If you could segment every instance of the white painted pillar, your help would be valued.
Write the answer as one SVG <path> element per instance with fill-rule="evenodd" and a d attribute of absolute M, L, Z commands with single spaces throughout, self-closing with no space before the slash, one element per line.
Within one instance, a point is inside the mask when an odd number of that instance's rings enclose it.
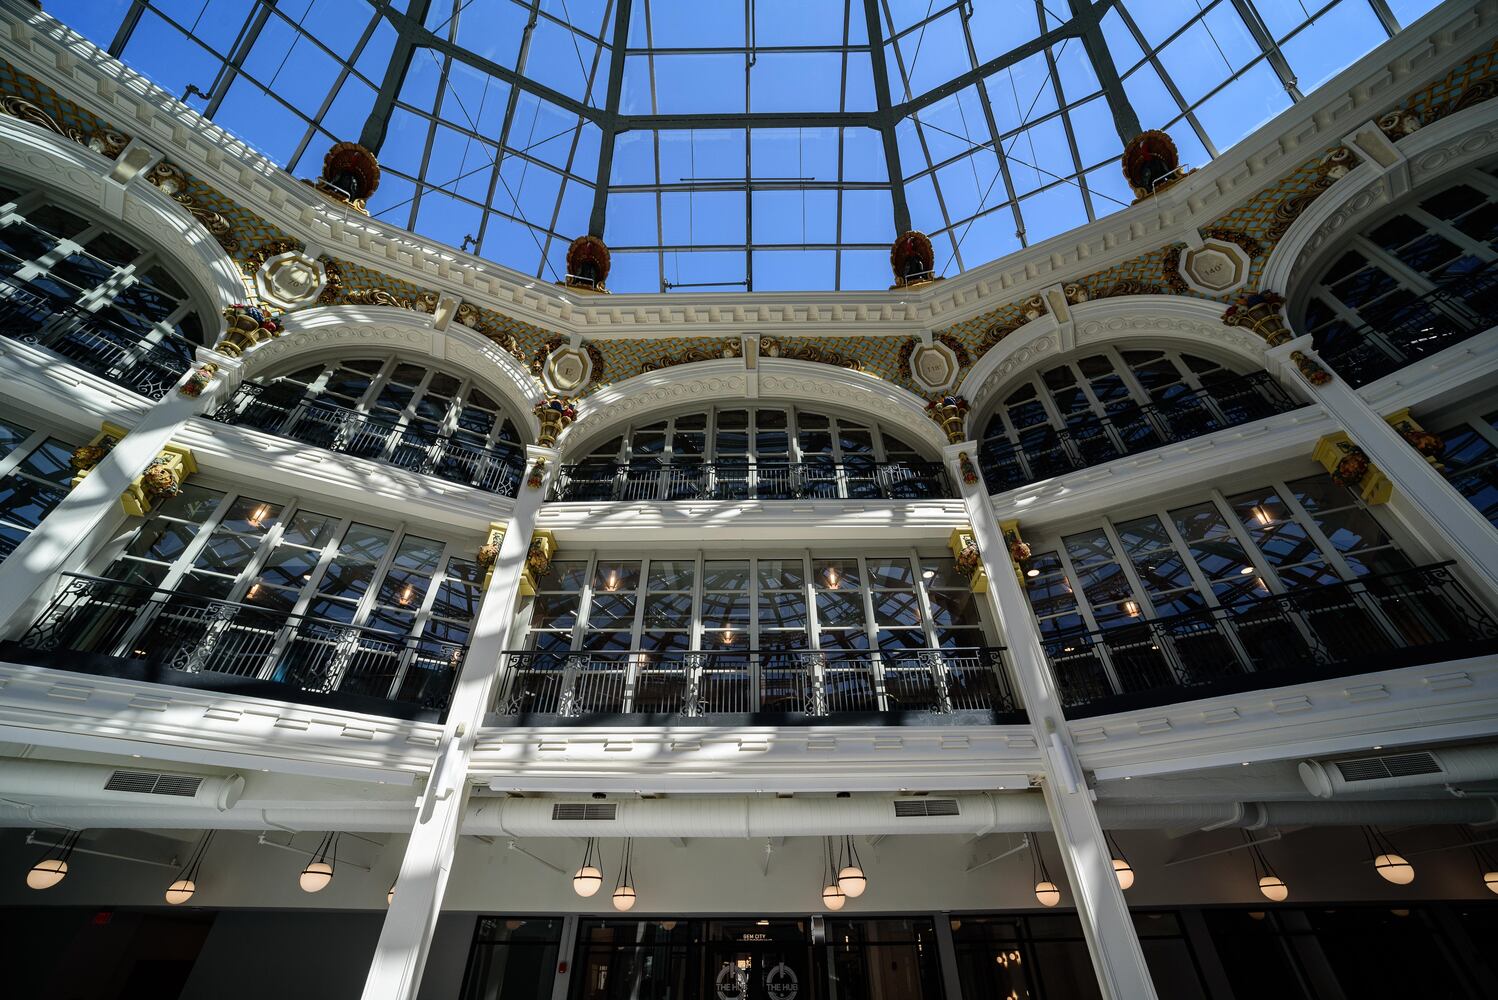
<path fill-rule="evenodd" d="M 1112 867 L 1111 857 L 1063 715 L 1059 692 L 1041 644 L 1039 634 L 981 477 L 976 484 L 964 484 L 957 456 L 965 451 L 976 465 L 978 442 L 970 441 L 949 446 L 944 452 L 954 482 L 960 490 L 989 581 L 987 596 L 992 610 L 1003 629 L 1009 666 L 1043 754 L 1042 790 L 1104 1000 L 1153 1000 L 1156 995 L 1134 926 Z"/>
<path fill-rule="evenodd" d="M 1468 579 L 1486 589 L 1489 600 L 1498 600 L 1498 530 L 1378 413 L 1366 402 L 1360 393 L 1317 358 L 1308 335 L 1267 351 L 1265 363 L 1283 379 L 1294 378 L 1367 455 L 1409 505 L 1420 514 L 1445 557 L 1454 559 Z M 1297 351 L 1332 376 L 1322 385 L 1314 385 L 1290 356 Z"/>
<path fill-rule="evenodd" d="M 237 384 L 240 362 L 199 347 L 197 363 L 212 362 L 221 368 L 213 384 L 198 397 L 184 396 L 177 391 L 196 372 L 196 366 L 188 371 L 167 394 L 148 408 L 140 420 L 16 548 L 0 566 L 0 626 L 8 635 L 25 626 L 17 614 L 34 606 L 33 597 L 45 590 L 47 599 L 59 573 L 66 569 L 74 552 L 91 539 L 118 506 L 123 492 L 179 433 L 186 420 L 211 409 Z"/>
<path fill-rule="evenodd" d="M 418 802 L 418 815 L 403 860 L 362 995 L 363 1000 L 415 1000 L 450 872 L 468 794 L 468 770 L 478 731 L 489 707 L 502 666 L 502 652 L 513 645 L 511 634 L 521 579 L 540 508 L 557 467 L 557 452 L 532 446 L 527 448 L 527 471 L 538 458 L 546 459 L 546 478 L 539 489 L 525 485 L 525 472 L 473 630 L 471 642 L 454 690 L 436 762 Z"/>

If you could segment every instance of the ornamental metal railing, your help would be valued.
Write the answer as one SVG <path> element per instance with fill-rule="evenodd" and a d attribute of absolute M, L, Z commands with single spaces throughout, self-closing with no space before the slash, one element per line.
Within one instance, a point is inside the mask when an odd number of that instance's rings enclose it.
<path fill-rule="evenodd" d="M 550 498 L 555 501 L 642 501 L 860 499 L 883 500 L 949 498 L 953 496 L 946 473 L 939 462 L 809 461 L 796 463 L 736 462 L 687 463 L 643 462 L 632 463 L 588 462 L 561 467 Z"/>
<path fill-rule="evenodd" d="M 272 387 L 248 381 L 211 415 L 213 420 L 248 427 L 332 451 L 368 459 L 508 497 L 515 497 L 524 468 L 524 450 L 519 446 L 484 447 L 450 437 L 435 435 L 321 400 L 283 397 Z"/>
<path fill-rule="evenodd" d="M 493 711 L 502 716 L 553 716 L 577 719 L 599 715 L 632 714 L 694 718 L 761 713 L 822 718 L 847 713 L 910 713 L 947 714 L 963 711 L 1014 713 L 1019 708 L 1005 671 L 1002 646 L 966 649 L 930 649 L 852 653 L 829 651 L 713 651 L 658 653 L 635 651 L 615 653 L 517 651 L 505 654 L 507 669 Z"/>
<path fill-rule="evenodd" d="M 1451 563 L 1441 563 L 1217 607 L 1155 619 L 1142 619 L 1108 629 L 1057 635 L 1044 640 L 1045 650 L 1069 714 L 1094 715 L 1130 707 L 1195 699 L 1217 692 L 1265 687 L 1498 652 L 1498 620 L 1451 574 Z"/>
<path fill-rule="evenodd" d="M 1259 371 L 1217 381 L 1198 390 L 1184 392 L 1163 402 L 1141 405 L 1130 403 L 1102 418 L 1089 414 L 1072 418 L 1064 431 L 1047 426 L 1021 430 L 1017 443 L 996 438 L 984 441 L 978 453 L 985 482 L 991 494 L 1009 490 L 1051 477 L 1072 472 L 1292 410 L 1304 405 L 1290 396 L 1267 372 Z"/>
<path fill-rule="evenodd" d="M 1490 262 L 1479 269 L 1438 279 L 1438 287 L 1419 297 L 1399 301 L 1354 330 L 1342 331 L 1317 348 L 1317 353 L 1337 374 L 1354 386 L 1364 385 L 1398 370 L 1417 360 L 1498 326 L 1498 262 Z"/>
<path fill-rule="evenodd" d="M 379 712 L 381 701 L 439 713 L 444 710 L 467 647 L 422 636 L 413 637 L 311 616 L 96 577 L 66 573 L 59 591 L 15 646 L 14 655 L 43 657 L 49 665 L 80 669 L 109 665 L 96 658 L 138 665 L 148 679 L 187 684 L 197 674 L 196 686 L 233 688 L 232 680 L 262 682 L 294 701 L 296 692 L 357 697 L 359 709 Z"/>
<path fill-rule="evenodd" d="M 45 348 L 85 370 L 154 400 L 162 398 L 195 361 L 195 346 L 179 336 L 163 334 L 157 327 L 142 323 L 128 327 L 101 314 L 56 302 L 32 290 L 0 277 L 0 335 Z"/>

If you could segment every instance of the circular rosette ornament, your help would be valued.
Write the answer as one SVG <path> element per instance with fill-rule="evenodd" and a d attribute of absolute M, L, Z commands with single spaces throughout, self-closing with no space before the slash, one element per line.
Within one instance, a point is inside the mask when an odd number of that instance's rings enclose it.
<path fill-rule="evenodd" d="M 600 238 L 592 235 L 584 235 L 577 238 L 569 245 L 566 257 L 567 272 L 565 284 L 572 287 L 578 287 L 600 292 L 606 292 L 606 280 L 610 270 L 611 260 L 608 248 Z"/>
<path fill-rule="evenodd" d="M 891 247 L 890 258 L 896 288 L 922 281 L 934 278 L 934 251 L 930 239 L 923 233 L 911 230 L 895 240 Z"/>

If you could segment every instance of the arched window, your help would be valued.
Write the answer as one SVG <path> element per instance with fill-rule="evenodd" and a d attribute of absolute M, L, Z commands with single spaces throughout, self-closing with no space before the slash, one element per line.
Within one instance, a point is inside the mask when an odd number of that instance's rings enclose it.
<path fill-rule="evenodd" d="M 1039 371 L 1006 392 L 984 428 L 979 457 L 989 489 L 997 492 L 1253 420 L 1296 405 L 1264 371 L 1242 375 L 1209 358 L 1176 350 L 1104 348 Z"/>
<path fill-rule="evenodd" d="M 21 191 L 0 181 L 0 332 L 40 344 L 92 371 L 153 398 L 161 398 L 194 360 L 194 346 L 203 342 L 203 326 L 183 285 L 172 274 L 162 255 L 143 248 L 135 238 L 62 205 L 43 191 Z"/>
<path fill-rule="evenodd" d="M 1361 385 L 1492 326 L 1498 301 L 1498 165 L 1466 171 L 1435 192 L 1421 193 L 1392 216 L 1341 242 L 1344 251 L 1318 280 L 1305 307 L 1301 332 L 1312 334 L 1315 349 L 1348 380 Z"/>
<path fill-rule="evenodd" d="M 556 499 L 571 500 L 867 498 L 911 498 L 948 495 L 940 464 L 926 461 L 914 447 L 867 418 L 843 416 L 781 404 L 727 405 L 683 413 L 628 426 L 623 433 L 596 444 L 579 464 L 565 468 Z"/>
<path fill-rule="evenodd" d="M 372 459 L 489 491 L 513 495 L 525 457 L 520 437 L 500 402 L 473 378 L 393 355 L 330 360 L 242 386 L 239 394 L 215 414 L 216 420 L 245 425 L 336 451 Z"/>

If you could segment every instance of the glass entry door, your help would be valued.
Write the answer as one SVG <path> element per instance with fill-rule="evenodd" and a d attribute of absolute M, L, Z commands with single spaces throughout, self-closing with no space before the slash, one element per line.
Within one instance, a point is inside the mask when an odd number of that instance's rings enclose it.
<path fill-rule="evenodd" d="M 700 994 L 705 1000 L 821 1000 L 825 995 L 825 974 L 814 968 L 812 951 L 806 943 L 756 942 L 708 944 L 702 972 L 704 980 Z"/>

